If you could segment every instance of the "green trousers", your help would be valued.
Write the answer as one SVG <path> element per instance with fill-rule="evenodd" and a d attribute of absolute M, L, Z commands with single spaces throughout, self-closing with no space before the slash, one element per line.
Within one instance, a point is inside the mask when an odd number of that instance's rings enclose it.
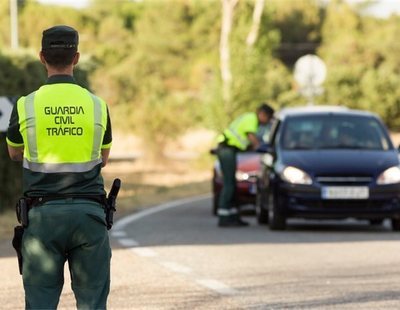
<path fill-rule="evenodd" d="M 231 147 L 220 145 L 217 151 L 217 154 L 223 176 L 223 187 L 219 198 L 218 211 L 218 215 L 221 217 L 227 216 L 231 216 L 237 213 L 237 210 L 234 206 L 235 193 L 236 189 L 236 166 L 237 162 L 236 155 L 237 151 Z"/>
<path fill-rule="evenodd" d="M 78 309 L 105 309 L 110 286 L 110 268 L 111 250 L 105 222 L 104 210 L 100 204 L 88 200 L 76 199 L 66 199 L 64 200 L 50 201 L 41 206 L 32 208 L 29 212 L 29 224 L 24 233 L 22 245 L 23 267 L 23 279 L 26 309 L 56 309 L 64 283 L 64 265 L 67 260 L 71 277 L 71 286 L 76 299 L 76 305 Z"/>

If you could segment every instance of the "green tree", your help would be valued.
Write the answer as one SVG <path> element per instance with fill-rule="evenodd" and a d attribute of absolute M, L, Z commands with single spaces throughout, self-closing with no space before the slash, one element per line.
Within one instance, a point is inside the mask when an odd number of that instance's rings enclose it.
<path fill-rule="evenodd" d="M 360 53 L 362 49 L 362 28 L 361 19 L 357 12 L 346 3 L 338 0 L 339 1 L 332 1 L 328 6 L 326 12 L 326 18 L 322 30 L 323 41 L 321 46 L 319 52 L 327 65 L 328 71 L 327 81 L 325 83 L 325 94 L 322 100 L 331 104 L 340 104 L 355 108 L 360 108 L 362 94 L 360 90 L 359 83 L 365 71 L 365 67 L 360 58 Z"/>
<path fill-rule="evenodd" d="M 325 18 L 325 10 L 319 1 L 313 0 L 301 0 L 288 2 L 288 1 L 273 0 L 268 1 L 273 18 L 271 19 L 272 27 L 279 30 L 281 37 L 280 43 L 276 50 L 279 58 L 288 66 L 292 66 L 298 58 L 306 54 L 315 54 L 316 51 L 322 39 L 321 29 Z"/>
<path fill-rule="evenodd" d="M 135 23 L 135 35 L 133 45 L 137 47 L 131 53 L 121 64 L 125 69 L 128 63 L 131 69 L 128 75 L 124 78 L 128 79 L 127 86 L 134 90 L 127 102 L 132 106 L 131 111 L 133 112 L 131 117 L 134 128 L 141 135 L 152 154 L 156 156 L 160 155 L 168 139 L 175 137 L 184 131 L 190 124 L 191 120 L 190 113 L 192 100 L 191 95 L 190 82 L 187 78 L 190 68 L 192 39 L 189 35 L 191 24 L 193 18 L 190 5 L 176 1 L 174 6 L 161 1 L 144 4 L 142 13 Z M 161 16 L 168 16 L 167 20 Z"/>
<path fill-rule="evenodd" d="M 214 78 L 208 92 L 215 95 L 207 97 L 209 112 L 213 117 L 209 116 L 208 120 L 212 128 L 222 130 L 234 118 L 238 115 L 246 111 L 252 111 L 263 101 L 267 101 L 278 107 L 281 105 L 277 98 L 283 98 L 283 93 L 291 92 L 292 86 L 288 72 L 281 63 L 273 58 L 273 52 L 279 44 L 280 38 L 280 34 L 278 30 L 272 26 L 273 8 L 269 7 L 267 2 L 266 7 L 261 19 L 258 38 L 254 45 L 249 48 L 246 43 L 247 36 L 251 28 L 254 3 L 251 1 L 240 1 L 235 9 L 233 27 L 230 41 L 231 49 L 232 84 L 231 95 L 231 101 L 226 103 L 222 100 L 221 91 L 221 82 Z M 283 74 L 283 79 L 276 79 L 277 74 Z M 284 81 L 283 84 L 277 85 L 277 81 Z"/>
<path fill-rule="evenodd" d="M 400 109 L 398 85 L 399 85 L 400 62 L 397 56 L 400 51 L 400 42 L 396 39 L 400 34 L 398 25 L 400 18 L 394 16 L 389 19 L 381 20 L 370 17 L 363 17 L 353 8 L 341 1 L 335 1 L 327 8 L 327 16 L 323 29 L 323 44 L 320 51 L 328 65 L 328 75 L 325 98 L 327 102 L 345 105 L 350 107 L 369 110 L 379 114 L 390 127 L 394 129 L 400 128 Z"/>

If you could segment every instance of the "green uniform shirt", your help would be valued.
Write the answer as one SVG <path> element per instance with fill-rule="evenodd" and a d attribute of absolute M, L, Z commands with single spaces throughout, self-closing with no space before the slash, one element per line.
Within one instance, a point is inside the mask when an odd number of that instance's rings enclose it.
<path fill-rule="evenodd" d="M 232 122 L 228 128 L 224 131 L 223 136 L 223 140 L 229 145 L 237 148 L 241 150 L 246 150 L 250 142 L 247 135 L 250 133 L 256 134 L 258 129 L 258 119 L 256 113 L 247 113 L 240 116 Z"/>
<path fill-rule="evenodd" d="M 30 197 L 52 195 L 60 195 L 64 194 L 68 195 L 91 194 L 96 195 L 105 193 L 104 188 L 104 183 L 101 174 L 101 164 L 98 164 L 91 170 L 83 172 L 65 172 L 47 173 L 35 172 L 23 167 L 23 190 L 25 196 Z M 18 113 L 17 105 L 14 105 L 7 134 L 7 142 L 12 146 L 22 146 L 28 141 L 24 141 L 23 136 L 20 130 L 20 119 Z M 76 84 L 74 77 L 67 75 L 57 75 L 49 78 L 45 86 L 50 88 L 52 84 L 58 84 L 63 83 L 72 84 Z M 102 143 L 102 148 L 110 148 L 112 140 L 111 122 L 107 109 L 107 124 Z M 72 145 L 66 145 L 67 148 L 75 147 Z M 82 88 L 83 92 L 87 90 Z"/>

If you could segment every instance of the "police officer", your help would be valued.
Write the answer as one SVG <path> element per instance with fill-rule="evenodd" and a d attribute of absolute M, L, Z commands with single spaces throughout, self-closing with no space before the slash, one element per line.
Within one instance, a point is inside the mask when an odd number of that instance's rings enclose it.
<path fill-rule="evenodd" d="M 106 165 L 111 145 L 111 125 L 107 107 L 104 101 L 76 83 L 73 77 L 73 69 L 79 59 L 77 30 L 67 26 L 55 26 L 43 32 L 40 60 L 47 69 L 48 77 L 46 84 L 26 96 L 19 99 L 13 110 L 7 135 L 8 148 L 11 159 L 23 162 L 23 182 L 24 194 L 31 207 L 29 213 L 29 225 L 24 231 L 22 243 L 23 269 L 23 281 L 25 293 L 26 309 L 53 309 L 57 308 L 64 281 L 64 265 L 67 260 L 78 309 L 105 309 L 110 285 L 110 264 L 111 252 L 101 199 L 105 194 L 101 168 Z"/>
<path fill-rule="evenodd" d="M 259 147 L 260 141 L 256 134 L 260 125 L 267 125 L 273 116 L 274 111 L 267 103 L 263 103 L 257 108 L 256 113 L 246 113 L 235 119 L 219 138 L 220 142 L 217 149 L 217 154 L 222 172 L 223 176 L 223 186 L 219 200 L 218 207 L 218 214 L 219 218 L 218 227 L 235 227 L 246 226 L 249 224 L 240 218 L 237 208 L 234 207 L 234 200 L 236 185 L 236 177 L 235 179 L 237 161 L 236 158 L 237 151 L 246 151 L 249 147 L 255 150 Z"/>

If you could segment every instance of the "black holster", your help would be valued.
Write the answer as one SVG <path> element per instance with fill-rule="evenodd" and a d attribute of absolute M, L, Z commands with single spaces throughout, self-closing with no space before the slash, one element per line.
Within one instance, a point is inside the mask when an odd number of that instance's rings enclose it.
<path fill-rule="evenodd" d="M 24 230 L 24 228 L 23 227 L 19 225 L 14 227 L 14 236 L 12 240 L 12 245 L 16 251 L 18 260 L 19 271 L 22 276 L 23 263 L 22 250 L 22 241 Z"/>
<path fill-rule="evenodd" d="M 114 219 L 113 220 L 114 214 L 115 211 L 116 213 L 116 201 L 120 187 L 121 187 L 121 180 L 117 178 L 118 179 L 115 179 L 112 185 L 111 189 L 107 198 L 106 197 L 105 206 L 106 219 L 107 229 L 109 230 L 112 228 Z"/>
<path fill-rule="evenodd" d="M 22 225 L 14 226 L 14 235 L 12 240 L 12 244 L 17 254 L 19 271 L 22 276 L 23 265 L 22 248 L 22 241 L 24 230 L 29 224 L 28 214 L 30 207 L 30 202 L 29 198 L 20 198 L 16 205 L 16 210 L 17 220 Z"/>

